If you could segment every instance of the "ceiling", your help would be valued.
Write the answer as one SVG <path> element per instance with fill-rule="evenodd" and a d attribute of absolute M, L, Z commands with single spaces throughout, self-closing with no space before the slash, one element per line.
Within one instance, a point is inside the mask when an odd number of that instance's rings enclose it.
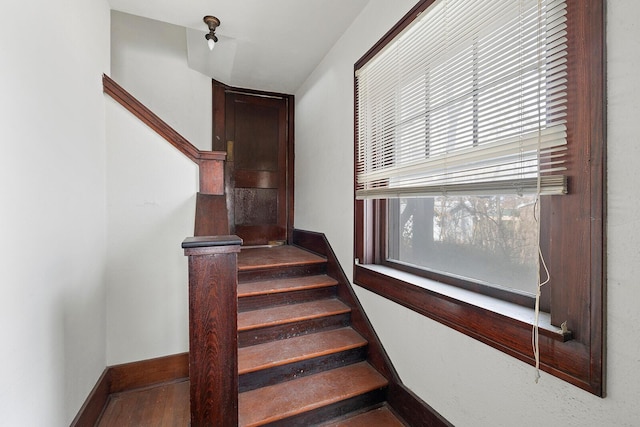
<path fill-rule="evenodd" d="M 184 27 L 187 34 L 187 54 L 189 66 L 223 83 L 237 87 L 292 94 L 297 90 L 370 0 L 136 0 L 109 0 L 112 9 Z M 202 19 L 206 15 L 214 15 L 220 19 L 221 24 L 216 31 L 219 41 L 213 51 L 209 51 L 204 37 L 208 30 Z"/>

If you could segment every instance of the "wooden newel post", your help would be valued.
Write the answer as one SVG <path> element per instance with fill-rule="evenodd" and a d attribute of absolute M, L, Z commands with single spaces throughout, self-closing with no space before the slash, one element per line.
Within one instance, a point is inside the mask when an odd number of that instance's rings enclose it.
<path fill-rule="evenodd" d="M 226 156 L 226 152 L 211 152 L 201 151 L 199 154 L 199 158 L 198 162 L 199 166 L 199 175 L 200 179 L 199 188 L 199 192 L 203 194 L 218 195 L 224 195 L 224 163 Z"/>
<path fill-rule="evenodd" d="M 191 427 L 213 426 L 228 427 L 236 427 L 238 422 L 237 301 L 237 254 L 240 250 L 242 240 L 236 236 L 188 237 L 182 244 L 185 254 L 189 259 L 189 361 Z"/>

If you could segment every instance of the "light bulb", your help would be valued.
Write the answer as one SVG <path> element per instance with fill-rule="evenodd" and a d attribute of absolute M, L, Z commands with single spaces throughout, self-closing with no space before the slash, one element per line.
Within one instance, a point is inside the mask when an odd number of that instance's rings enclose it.
<path fill-rule="evenodd" d="M 208 46 L 211 51 L 214 49 L 215 45 L 215 41 L 211 38 L 207 41 Z"/>

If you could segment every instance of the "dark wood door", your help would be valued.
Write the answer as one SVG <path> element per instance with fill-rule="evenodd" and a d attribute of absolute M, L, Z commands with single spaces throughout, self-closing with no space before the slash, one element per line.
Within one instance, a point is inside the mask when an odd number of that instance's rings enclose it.
<path fill-rule="evenodd" d="M 230 210 L 230 221 L 231 231 L 243 239 L 244 245 L 260 245 L 287 240 L 288 206 L 288 123 L 288 99 L 230 92 L 225 95 L 225 125 L 227 145 L 227 169 L 229 176 L 228 199 Z"/>

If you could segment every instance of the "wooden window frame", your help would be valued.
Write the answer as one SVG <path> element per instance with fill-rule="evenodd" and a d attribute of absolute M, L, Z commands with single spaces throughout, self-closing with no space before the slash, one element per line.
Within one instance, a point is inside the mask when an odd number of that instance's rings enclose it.
<path fill-rule="evenodd" d="M 605 0 L 567 0 L 568 32 L 568 105 L 567 115 L 568 137 L 567 174 L 569 182 L 569 195 L 545 199 L 541 215 L 541 246 L 549 267 L 552 281 L 545 289 L 543 306 L 550 316 L 548 322 L 540 323 L 540 369 L 600 397 L 605 395 L 604 368 L 605 345 L 604 326 L 606 299 L 605 222 L 606 131 L 605 122 Z M 385 262 L 385 243 L 386 211 L 385 202 L 380 200 L 355 200 L 355 248 L 354 283 L 530 364 L 535 364 L 531 341 L 533 312 L 531 308 L 503 301 L 499 295 L 479 295 L 454 283 L 444 283 L 394 268 Z M 436 0 L 422 0 L 354 65 L 359 69 Z M 560 325 L 565 322 L 570 333 L 559 334 Z M 357 137 L 357 120 L 354 113 L 355 132 L 354 141 Z"/>

